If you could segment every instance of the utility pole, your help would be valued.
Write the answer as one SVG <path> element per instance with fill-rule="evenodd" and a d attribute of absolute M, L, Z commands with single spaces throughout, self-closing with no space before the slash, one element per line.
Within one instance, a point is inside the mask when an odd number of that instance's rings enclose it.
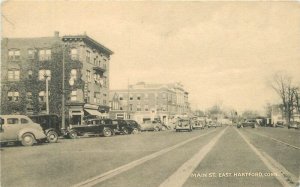
<path fill-rule="evenodd" d="M 49 95 L 48 82 L 49 80 L 48 79 L 50 76 L 45 73 L 44 78 L 45 76 L 46 86 L 46 114 L 49 114 Z"/>
<path fill-rule="evenodd" d="M 62 126 L 62 130 L 65 130 L 65 47 L 63 44 L 62 64 L 62 108 L 61 106 L 62 110 L 61 108 L 62 112 L 61 110 L 62 114 L 62 122 L 61 120 Z"/>
<path fill-rule="evenodd" d="M 127 119 L 129 119 L 129 79 L 128 77 L 127 86 Z"/>

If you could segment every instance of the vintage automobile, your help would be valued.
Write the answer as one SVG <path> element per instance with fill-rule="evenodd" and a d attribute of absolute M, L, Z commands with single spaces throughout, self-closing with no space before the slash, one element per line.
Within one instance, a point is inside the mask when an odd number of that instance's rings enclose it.
<path fill-rule="evenodd" d="M 69 127 L 67 131 L 67 136 L 73 139 L 78 137 L 76 136 L 82 136 L 86 134 L 89 135 L 101 135 L 105 137 L 108 137 L 113 135 L 118 131 L 118 127 L 116 123 L 112 123 L 114 122 L 110 119 L 88 119 L 90 120 L 86 120 L 83 125 L 69 125 Z"/>
<path fill-rule="evenodd" d="M 216 122 L 214 121 L 210 121 L 208 125 L 208 128 L 216 128 L 218 126 Z"/>
<path fill-rule="evenodd" d="M 254 119 L 245 119 L 245 121 L 243 122 L 238 123 L 237 128 L 249 127 L 256 128 L 257 128 L 258 124 L 256 120 Z"/>
<path fill-rule="evenodd" d="M 300 122 L 295 121 L 291 121 L 288 125 L 288 129 L 292 129 L 291 128 L 295 129 L 299 129 L 300 127 Z"/>
<path fill-rule="evenodd" d="M 53 114 L 47 115 L 48 114 L 45 114 L 41 115 L 32 115 L 28 116 L 30 119 L 36 123 L 40 124 L 45 133 L 47 137 L 47 141 L 50 143 L 55 143 L 58 141 L 58 137 L 62 135 L 61 130 L 61 121 L 57 115 Z"/>
<path fill-rule="evenodd" d="M 140 124 L 141 131 L 159 131 L 163 129 L 163 128 L 162 124 L 158 121 L 152 121 L 149 120 L 145 121 L 146 122 Z"/>
<path fill-rule="evenodd" d="M 205 125 L 205 121 L 201 120 L 196 120 L 193 125 L 193 129 L 204 129 Z"/>
<path fill-rule="evenodd" d="M 138 123 L 133 120 L 129 120 L 115 119 L 117 120 L 112 120 L 112 123 L 115 125 L 117 125 L 117 128 L 115 129 L 115 133 L 124 134 L 135 134 L 139 132 L 140 131 L 140 127 L 139 127 Z"/>
<path fill-rule="evenodd" d="M 24 146 L 32 146 L 33 144 L 38 142 L 46 138 L 46 135 L 45 135 L 43 130 L 39 124 L 35 123 L 29 118 L 27 116 L 21 115 L 1 115 L 0 118 L 0 140 L 1 144 L 5 144 L 9 142 L 20 142 Z"/>
<path fill-rule="evenodd" d="M 183 131 L 183 130 L 190 131 L 190 132 L 193 131 L 193 123 L 192 125 L 191 120 L 187 119 L 178 119 L 176 123 L 175 130 L 176 128 L 176 132 Z"/>

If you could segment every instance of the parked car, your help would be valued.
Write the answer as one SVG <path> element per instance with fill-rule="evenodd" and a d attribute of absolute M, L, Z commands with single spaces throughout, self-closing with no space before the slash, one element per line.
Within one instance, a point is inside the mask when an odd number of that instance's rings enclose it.
<path fill-rule="evenodd" d="M 58 116 L 54 114 L 49 114 L 51 115 L 44 114 L 46 115 L 34 115 L 28 116 L 30 119 L 36 123 L 40 124 L 40 125 L 44 131 L 47 137 L 47 141 L 50 143 L 55 143 L 58 141 L 58 137 L 62 135 L 61 130 L 61 121 Z"/>
<path fill-rule="evenodd" d="M 157 121 L 152 121 L 149 120 L 145 121 L 146 122 L 140 124 L 141 130 L 142 131 L 158 131 L 162 130 L 163 127 L 161 123 Z"/>
<path fill-rule="evenodd" d="M 205 121 L 196 120 L 194 124 L 193 125 L 193 129 L 204 129 Z"/>
<path fill-rule="evenodd" d="M 294 128 L 295 129 L 299 129 L 300 127 L 300 122 L 295 121 L 291 121 L 288 125 L 288 129 Z"/>
<path fill-rule="evenodd" d="M 256 128 L 257 128 L 258 125 L 256 120 L 254 119 L 247 119 L 243 122 L 241 122 L 237 124 L 237 128 L 249 127 Z"/>
<path fill-rule="evenodd" d="M 138 124 L 133 120 L 129 120 L 115 119 L 117 120 L 113 120 L 112 123 L 117 125 L 117 128 L 115 129 L 115 133 L 128 134 L 135 134 L 139 132 L 140 130 L 140 128 Z"/>
<path fill-rule="evenodd" d="M 35 143 L 40 141 L 46 138 L 46 136 L 42 128 L 39 124 L 35 123 L 29 118 L 27 116 L 21 115 L 1 115 L 0 118 L 0 142 L 3 144 L 10 142 L 20 142 L 24 146 L 31 146 Z"/>
<path fill-rule="evenodd" d="M 89 135 L 101 135 L 105 137 L 108 137 L 114 135 L 118 130 L 117 124 L 115 123 L 110 119 L 89 119 L 84 122 L 84 124 L 80 125 L 70 125 L 67 133 L 68 137 L 73 139 L 77 137 L 78 136 L 82 136 L 86 134 Z"/>
<path fill-rule="evenodd" d="M 176 132 L 178 132 L 184 130 L 191 131 L 189 132 L 193 131 L 193 126 L 190 120 L 188 119 L 178 119 L 177 123 L 176 121 L 176 127 L 175 125 Z"/>

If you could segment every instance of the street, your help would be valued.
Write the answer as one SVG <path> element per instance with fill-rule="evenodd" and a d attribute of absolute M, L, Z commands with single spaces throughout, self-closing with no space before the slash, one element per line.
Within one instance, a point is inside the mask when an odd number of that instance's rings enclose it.
<path fill-rule="evenodd" d="M 30 147 L 16 146 L 1 147 L 1 186 L 92 186 L 172 186 L 226 186 L 230 187 L 237 186 L 299 186 L 300 160 L 300 131 L 295 129 L 262 127 L 256 128 L 237 128 L 233 126 L 215 128 L 207 128 L 190 132 L 177 132 L 173 130 L 156 132 L 144 132 L 133 135 L 122 135 L 105 138 L 101 137 L 83 137 L 76 139 L 60 139 L 58 143 L 48 144 L 46 143 Z"/>

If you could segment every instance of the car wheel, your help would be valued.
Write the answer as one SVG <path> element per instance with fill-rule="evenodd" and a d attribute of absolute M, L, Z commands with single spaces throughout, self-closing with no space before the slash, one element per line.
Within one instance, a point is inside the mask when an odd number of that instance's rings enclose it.
<path fill-rule="evenodd" d="M 68 134 L 68 137 L 72 139 L 76 139 L 78 135 L 76 131 L 72 130 L 74 131 L 70 131 Z"/>
<path fill-rule="evenodd" d="M 136 128 L 134 128 L 131 133 L 132 134 L 138 134 L 139 132 L 140 131 Z"/>
<path fill-rule="evenodd" d="M 154 131 L 159 131 L 160 129 L 157 125 L 155 128 L 154 126 Z"/>
<path fill-rule="evenodd" d="M 162 131 L 166 131 L 164 130 L 168 129 L 164 126 L 162 126 Z"/>
<path fill-rule="evenodd" d="M 50 143 L 56 143 L 58 140 L 58 134 L 54 131 L 49 131 L 47 134 L 47 141 Z"/>
<path fill-rule="evenodd" d="M 177 130 L 176 128 L 176 132 L 179 132 L 178 128 Z"/>
<path fill-rule="evenodd" d="M 27 133 L 23 134 L 22 138 L 21 143 L 23 146 L 32 146 L 34 144 L 35 140 L 34 136 L 30 133 Z"/>
<path fill-rule="evenodd" d="M 113 133 L 112 132 L 110 128 L 105 127 L 103 130 L 103 135 L 104 137 L 108 137 L 112 136 Z"/>
<path fill-rule="evenodd" d="M 128 133 L 129 135 L 129 132 L 127 128 L 123 128 L 122 133 L 127 135 Z"/>

